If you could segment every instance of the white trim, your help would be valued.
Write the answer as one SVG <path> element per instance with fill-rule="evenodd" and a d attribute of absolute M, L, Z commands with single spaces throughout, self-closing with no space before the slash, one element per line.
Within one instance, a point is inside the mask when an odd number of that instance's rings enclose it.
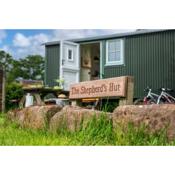
<path fill-rule="evenodd" d="M 88 41 L 86 42 L 81 42 L 80 45 L 92 44 L 96 44 L 96 43 L 100 45 L 100 71 L 99 69 L 100 73 L 100 79 L 104 78 L 102 76 L 102 74 L 103 70 L 102 72 L 103 68 L 103 54 L 102 56 L 103 52 L 102 54 L 103 43 L 102 45 L 103 41 Z M 81 61 L 81 57 L 80 56 L 79 61 Z M 81 64 L 80 67 L 81 69 Z"/>
<path fill-rule="evenodd" d="M 100 43 L 100 79 L 103 79 L 102 72 L 103 74 L 103 60 L 102 51 L 103 45 L 101 40 Z"/>
<path fill-rule="evenodd" d="M 75 44 L 77 45 L 77 57 L 78 61 L 77 59 L 77 64 L 79 71 L 77 77 L 77 82 L 80 82 L 80 75 L 81 67 L 81 63 L 80 50 L 80 45 L 79 44 Z"/>
<path fill-rule="evenodd" d="M 73 62 L 74 60 L 74 50 L 71 48 L 67 48 L 66 54 L 67 60 L 68 61 Z M 71 50 L 72 54 L 71 59 L 69 59 L 69 50 Z"/>
<path fill-rule="evenodd" d="M 65 70 L 69 70 L 75 72 L 76 71 L 80 71 L 80 68 L 77 68 L 69 66 L 62 66 L 62 69 Z"/>
<path fill-rule="evenodd" d="M 79 58 L 80 60 L 79 48 L 79 44 L 67 41 L 62 41 L 64 40 L 60 41 L 60 79 L 63 79 L 64 73 L 65 72 L 69 72 L 76 73 L 76 82 L 74 83 L 78 83 L 80 80 L 80 62 Z M 62 65 L 62 62 L 65 58 L 66 59 L 69 61 L 73 61 L 74 59 L 78 59 L 76 61 L 76 65 L 74 67 L 70 66 Z M 63 52 L 67 51 L 68 53 L 68 50 L 72 50 L 73 57 L 73 60 L 72 60 L 68 59 L 68 57 L 67 52 L 64 58 L 63 57 Z M 74 49 L 68 47 L 66 48 L 64 46 L 64 44 L 67 45 L 65 44 L 69 45 L 76 46 L 76 53 L 75 55 Z M 63 88 L 64 90 L 64 86 L 63 84 Z M 65 48 L 66 50 L 64 50 Z M 74 57 L 75 56 L 77 57 Z"/>
<path fill-rule="evenodd" d="M 78 68 L 79 70 L 80 66 L 80 52 L 79 54 L 80 50 L 79 52 L 79 46 L 80 44 L 68 41 L 64 41 L 65 45 L 66 44 L 72 45 L 77 47 L 76 51 L 77 53 L 77 60 L 78 58 L 76 68 Z M 73 55 L 76 55 L 74 53 L 73 51 Z M 71 59 L 70 61 L 72 61 Z M 71 48 L 70 47 L 70 49 L 71 49 Z"/>
<path fill-rule="evenodd" d="M 67 44 L 73 45 L 76 46 L 80 44 L 73 42 L 65 40 L 64 39 L 64 43 Z"/>
<path fill-rule="evenodd" d="M 105 66 L 118 65 L 123 65 L 124 63 L 124 40 L 122 39 L 114 39 L 112 40 L 107 40 L 106 43 L 106 62 Z M 121 60 L 119 61 L 109 61 L 108 58 L 108 45 L 109 41 L 119 41 L 120 40 L 121 44 L 121 52 L 120 50 L 121 54 L 120 52 L 121 55 L 120 56 Z"/>
<path fill-rule="evenodd" d="M 63 79 L 63 71 L 62 67 L 64 66 L 62 66 L 63 56 L 63 41 L 60 41 L 60 79 Z"/>
<path fill-rule="evenodd" d="M 101 41 L 89 41 L 85 42 L 81 42 L 80 45 L 93 44 L 103 42 Z"/>

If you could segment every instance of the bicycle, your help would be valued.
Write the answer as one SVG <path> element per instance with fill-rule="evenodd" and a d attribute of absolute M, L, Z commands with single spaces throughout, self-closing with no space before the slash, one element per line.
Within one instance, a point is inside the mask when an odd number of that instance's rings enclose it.
<path fill-rule="evenodd" d="M 173 92 L 173 90 L 171 89 L 165 88 L 161 88 L 161 93 L 159 97 L 158 96 L 157 104 L 175 104 L 175 97 L 174 97 L 167 92 Z"/>
<path fill-rule="evenodd" d="M 153 93 L 151 88 L 149 87 L 147 87 L 147 88 L 143 90 L 148 93 L 147 94 L 143 99 L 137 99 L 134 103 L 134 105 L 144 105 L 153 104 L 157 104 L 157 101 L 159 97 L 159 95 L 155 93 Z"/>

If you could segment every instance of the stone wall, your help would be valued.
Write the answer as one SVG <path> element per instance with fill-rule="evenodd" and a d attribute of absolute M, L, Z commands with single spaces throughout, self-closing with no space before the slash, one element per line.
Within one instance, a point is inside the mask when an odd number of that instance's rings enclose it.
<path fill-rule="evenodd" d="M 61 107 L 54 105 L 48 106 L 36 106 L 27 108 L 20 110 L 9 111 L 8 115 L 9 119 L 17 122 L 23 127 L 39 129 L 48 128 L 51 132 L 56 132 L 61 126 L 62 128 L 65 123 L 68 130 L 73 131 L 79 129 L 81 123 L 83 120 L 83 126 L 86 126 L 87 122 L 94 117 L 99 117 L 105 114 L 99 111 L 84 109 L 80 107 L 67 106 L 62 109 Z M 139 106 L 131 105 L 121 106 L 116 108 L 113 113 L 106 113 L 107 117 L 112 120 L 114 129 L 118 126 L 125 125 L 127 126 L 129 122 L 133 123 L 134 127 L 140 127 L 141 125 L 145 125 L 148 132 L 153 133 L 161 130 L 166 128 L 168 138 L 171 140 L 175 138 L 175 105 L 163 104 L 165 105 L 145 105 Z"/>
<path fill-rule="evenodd" d="M 47 106 L 38 106 L 28 107 L 21 110 L 17 110 L 9 111 L 8 114 L 8 118 L 13 121 L 18 123 L 22 126 L 21 127 L 37 129 L 42 129 L 48 127 L 51 117 L 62 109 L 62 107 L 54 105 L 49 105 Z"/>
<path fill-rule="evenodd" d="M 103 115 L 107 115 L 109 119 L 113 115 L 110 113 L 106 113 L 94 110 L 85 109 L 77 106 L 65 106 L 61 111 L 57 113 L 51 118 L 50 125 L 50 131 L 56 132 L 58 128 L 63 127 L 65 127 L 62 125 L 65 125 L 67 130 L 71 131 L 75 131 L 79 129 L 80 129 L 80 125 L 82 127 L 86 127 L 86 125 L 91 118 L 95 117 L 97 118 Z"/>
<path fill-rule="evenodd" d="M 141 105 L 139 106 L 135 105 L 121 106 L 115 109 L 112 116 L 113 122 L 113 126 L 117 128 L 117 125 L 124 125 L 130 123 L 128 122 L 133 123 L 134 126 L 137 127 L 144 125 L 148 131 L 148 132 L 152 133 L 165 129 L 167 130 L 167 135 L 169 139 L 171 139 L 175 138 L 175 105 L 171 104 L 155 105 L 156 104 L 152 105 Z"/>

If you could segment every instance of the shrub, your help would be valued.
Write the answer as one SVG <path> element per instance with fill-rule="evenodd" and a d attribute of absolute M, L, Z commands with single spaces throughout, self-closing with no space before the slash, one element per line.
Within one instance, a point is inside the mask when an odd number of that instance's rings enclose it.
<path fill-rule="evenodd" d="M 21 85 L 18 83 L 12 82 L 14 83 L 7 84 L 6 87 L 6 108 L 7 110 L 16 108 L 18 107 L 18 103 L 24 94 L 24 92 Z"/>
<path fill-rule="evenodd" d="M 119 100 L 117 99 L 103 99 L 102 102 L 101 110 L 105 112 L 113 112 L 116 108 L 117 107 L 119 106 Z"/>

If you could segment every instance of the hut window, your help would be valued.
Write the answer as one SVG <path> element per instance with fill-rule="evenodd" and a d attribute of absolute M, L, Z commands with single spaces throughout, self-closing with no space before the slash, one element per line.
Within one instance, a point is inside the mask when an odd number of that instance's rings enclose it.
<path fill-rule="evenodd" d="M 114 40 L 108 40 L 106 44 L 106 65 L 120 65 L 124 63 L 124 59 L 123 54 L 124 56 L 123 49 L 124 51 L 123 46 L 123 40 L 121 39 L 118 39 Z"/>
<path fill-rule="evenodd" d="M 67 58 L 69 61 L 73 61 L 73 49 L 68 49 L 67 52 Z"/>

